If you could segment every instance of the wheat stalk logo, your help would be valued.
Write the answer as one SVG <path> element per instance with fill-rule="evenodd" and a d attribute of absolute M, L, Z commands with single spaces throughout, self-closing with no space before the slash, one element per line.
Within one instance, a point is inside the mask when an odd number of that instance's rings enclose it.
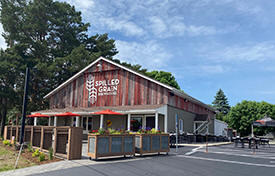
<path fill-rule="evenodd" d="M 87 89 L 89 94 L 88 98 L 88 102 L 92 103 L 93 105 L 97 100 L 97 90 L 94 86 L 94 84 L 95 78 L 90 74 L 88 77 L 87 81 L 86 82 L 86 89 Z"/>

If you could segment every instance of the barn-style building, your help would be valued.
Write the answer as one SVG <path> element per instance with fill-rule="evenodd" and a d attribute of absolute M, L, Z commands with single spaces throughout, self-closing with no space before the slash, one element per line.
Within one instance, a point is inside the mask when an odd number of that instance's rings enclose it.
<path fill-rule="evenodd" d="M 175 132 L 175 123 L 176 115 L 178 118 L 179 132 L 196 133 L 205 133 L 214 134 L 214 126 L 215 110 L 211 107 L 179 90 L 150 78 L 110 60 L 101 57 L 63 83 L 44 97 L 49 99 L 50 105 L 49 109 L 38 111 L 32 113 L 38 113 L 50 115 L 49 122 L 49 126 L 66 126 L 70 125 L 77 126 L 82 126 L 84 134 L 91 130 L 102 128 L 127 129 L 136 131 L 141 127 L 157 128 L 165 132 Z M 96 115 L 92 113 L 95 112 L 108 109 L 124 114 L 122 115 Z M 79 114 L 82 116 L 74 117 L 58 117 L 53 115 L 64 112 L 70 112 Z"/>

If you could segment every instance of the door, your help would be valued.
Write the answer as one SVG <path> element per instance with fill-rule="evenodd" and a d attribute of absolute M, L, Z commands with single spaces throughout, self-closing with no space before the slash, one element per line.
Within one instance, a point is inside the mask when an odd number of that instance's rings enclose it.
<path fill-rule="evenodd" d="M 149 129 L 155 128 L 155 117 L 153 116 L 147 116 L 146 119 L 146 128 L 151 128 Z"/>
<path fill-rule="evenodd" d="M 84 133 L 85 134 L 86 134 L 90 131 L 92 130 L 92 117 L 83 117 L 82 121 L 82 125 Z"/>

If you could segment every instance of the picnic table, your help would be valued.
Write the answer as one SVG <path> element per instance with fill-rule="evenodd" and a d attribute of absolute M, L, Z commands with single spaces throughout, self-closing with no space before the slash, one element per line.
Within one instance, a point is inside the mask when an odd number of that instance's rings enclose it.
<path fill-rule="evenodd" d="M 245 143 L 247 143 L 249 148 L 253 148 L 251 147 L 258 149 L 259 145 L 264 145 L 268 144 L 269 146 L 269 139 L 265 138 L 251 137 L 235 137 L 237 138 L 233 138 L 234 144 L 235 142 L 235 147 L 238 147 L 239 142 L 240 143 L 242 148 L 246 147 L 245 146 Z"/>

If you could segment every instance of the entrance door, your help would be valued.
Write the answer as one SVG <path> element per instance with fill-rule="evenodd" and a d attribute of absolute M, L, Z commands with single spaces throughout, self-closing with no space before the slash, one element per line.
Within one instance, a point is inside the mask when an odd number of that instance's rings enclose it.
<path fill-rule="evenodd" d="M 86 134 L 90 131 L 92 130 L 92 117 L 83 117 L 82 121 L 82 125 L 84 133 Z"/>
<path fill-rule="evenodd" d="M 142 126 L 142 118 L 140 117 L 132 117 L 131 120 L 131 126 L 130 130 L 135 132 L 139 130 Z"/>
<path fill-rule="evenodd" d="M 155 117 L 153 116 L 147 116 L 146 119 L 146 129 L 147 127 L 153 129 L 151 128 L 155 128 Z"/>
<path fill-rule="evenodd" d="M 88 131 L 91 131 L 93 126 L 92 121 L 92 117 L 88 117 L 88 121 L 87 126 Z"/>

